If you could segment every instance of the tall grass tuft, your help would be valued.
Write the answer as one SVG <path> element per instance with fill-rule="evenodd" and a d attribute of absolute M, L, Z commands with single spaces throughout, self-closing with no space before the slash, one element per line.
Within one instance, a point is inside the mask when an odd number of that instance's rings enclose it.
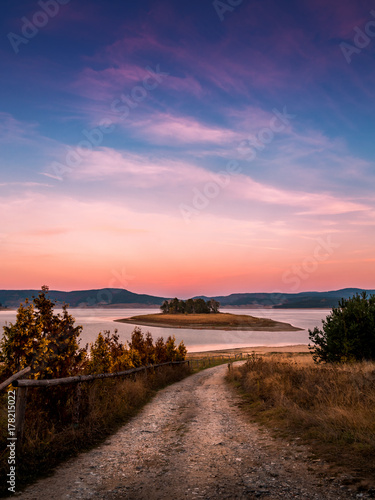
<path fill-rule="evenodd" d="M 256 420 L 284 435 L 303 438 L 312 448 L 314 452 L 346 471 L 350 471 L 355 481 L 367 481 L 375 478 L 375 362 L 369 362 L 335 365 L 315 365 L 309 356 L 286 358 L 282 356 L 258 357 L 253 354 L 245 364 L 230 371 L 227 378 L 241 389 L 246 402 L 245 407 Z"/>

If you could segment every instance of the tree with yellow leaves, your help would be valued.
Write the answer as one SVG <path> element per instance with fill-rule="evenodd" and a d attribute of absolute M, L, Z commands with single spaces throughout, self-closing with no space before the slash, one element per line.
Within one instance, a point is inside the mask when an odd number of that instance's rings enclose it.
<path fill-rule="evenodd" d="M 0 343 L 0 360 L 4 363 L 5 371 L 9 373 L 14 373 L 27 366 L 31 366 L 32 370 L 31 378 L 56 378 L 70 376 L 79 372 L 86 358 L 86 350 L 79 347 L 79 337 L 82 330 L 82 326 L 74 326 L 75 319 L 67 312 L 67 305 L 64 305 L 62 314 L 55 314 L 53 310 L 55 305 L 47 296 L 49 290 L 48 286 L 43 286 L 38 296 L 31 303 L 26 299 L 25 304 L 21 304 L 17 312 L 16 323 L 3 327 L 4 331 L 3 337 Z"/>

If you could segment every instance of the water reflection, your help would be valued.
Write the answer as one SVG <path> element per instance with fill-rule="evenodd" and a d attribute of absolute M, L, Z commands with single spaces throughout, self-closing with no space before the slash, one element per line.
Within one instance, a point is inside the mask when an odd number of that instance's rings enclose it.
<path fill-rule="evenodd" d="M 161 336 L 165 338 L 171 335 L 175 335 L 178 344 L 182 339 L 190 352 L 225 349 L 243 347 L 268 346 L 279 346 L 303 344 L 309 344 L 308 328 L 312 329 L 316 326 L 321 326 L 321 322 L 329 313 L 329 309 L 287 309 L 283 310 L 273 309 L 223 309 L 222 312 L 230 312 L 236 314 L 246 314 L 288 323 L 303 329 L 302 331 L 290 332 L 272 332 L 264 331 L 260 332 L 209 330 L 194 330 L 174 328 L 147 327 L 141 326 L 143 331 L 150 331 L 155 339 Z M 99 331 L 117 329 L 122 341 L 129 340 L 135 325 L 120 323 L 114 323 L 114 319 L 126 318 L 137 315 L 156 313 L 159 309 L 78 309 L 70 309 L 70 313 L 75 317 L 76 323 L 83 326 L 81 345 L 94 341 Z M 7 322 L 14 322 L 16 318 L 16 312 L 0 311 L 0 327 Z"/>

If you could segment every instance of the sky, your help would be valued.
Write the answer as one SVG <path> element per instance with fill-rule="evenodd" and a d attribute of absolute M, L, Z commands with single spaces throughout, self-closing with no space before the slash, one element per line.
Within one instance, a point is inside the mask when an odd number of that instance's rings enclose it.
<path fill-rule="evenodd" d="M 116 0 L 3 0 L 0 31 L 0 289 L 38 289 L 42 284 L 61 291 L 111 287 L 164 296 L 218 295 L 243 292 L 284 292 L 320 291 L 351 287 L 375 289 L 374 109 L 375 105 L 375 3 L 343 0 L 230 0 L 150 1 L 127 2 Z"/>

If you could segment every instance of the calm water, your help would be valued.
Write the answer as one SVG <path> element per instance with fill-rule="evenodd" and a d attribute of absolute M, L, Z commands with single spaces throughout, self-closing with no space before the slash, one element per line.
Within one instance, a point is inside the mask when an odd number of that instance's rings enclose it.
<path fill-rule="evenodd" d="M 144 332 L 148 330 L 152 333 L 154 339 L 161 336 L 165 338 L 174 333 L 178 344 L 182 339 L 190 352 L 246 347 L 265 346 L 278 346 L 302 344 L 309 344 L 308 329 L 312 329 L 316 326 L 321 326 L 321 322 L 331 311 L 327 309 L 293 309 L 281 310 L 259 309 L 230 309 L 223 308 L 222 312 L 231 312 L 235 314 L 247 314 L 255 316 L 269 318 L 288 323 L 303 329 L 302 331 L 290 332 L 257 332 L 235 331 L 205 330 L 173 329 L 141 326 Z M 76 324 L 84 326 L 81 336 L 81 345 L 94 341 L 99 331 L 117 329 L 122 341 L 129 340 L 134 326 L 130 324 L 114 323 L 113 319 L 127 318 L 132 316 L 160 312 L 156 309 L 81 309 L 77 308 L 69 311 L 76 320 Z M 16 312 L 0 311 L 0 328 L 8 322 L 15 322 Z M 2 336 L 2 327 L 0 332 Z"/>

